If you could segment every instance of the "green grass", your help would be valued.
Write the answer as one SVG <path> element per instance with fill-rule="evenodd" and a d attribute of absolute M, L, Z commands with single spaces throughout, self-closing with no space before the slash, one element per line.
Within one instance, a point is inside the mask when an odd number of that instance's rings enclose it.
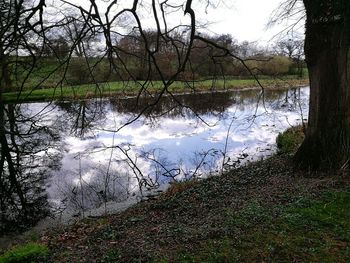
<path fill-rule="evenodd" d="M 1 255 L 0 258 L 0 263 L 23 263 L 40 262 L 44 262 L 45 257 L 48 255 L 48 248 L 44 245 L 36 243 L 31 242 L 24 245 L 15 247 Z"/>
<path fill-rule="evenodd" d="M 88 84 L 73 86 L 50 88 L 31 90 L 25 90 L 20 93 L 16 92 L 3 93 L 4 102 L 42 101 L 58 100 L 67 99 L 82 99 L 94 97 L 111 96 L 120 94 L 135 95 L 140 91 L 142 84 L 149 92 L 153 93 L 159 91 L 163 87 L 161 81 L 143 82 L 136 83 L 134 82 L 123 82 L 120 81 L 116 82 L 100 83 L 99 85 L 93 84 Z M 214 89 L 218 90 L 227 89 L 247 88 L 258 87 L 257 82 L 253 79 L 232 79 L 222 80 L 222 79 L 214 82 L 211 80 L 206 80 L 190 82 L 175 82 L 169 87 L 169 91 L 176 92 L 200 91 Z M 290 76 L 285 76 L 283 80 L 268 79 L 261 77 L 261 84 L 269 88 L 289 87 L 299 85 L 305 83 L 306 79 L 294 79 Z"/>
<path fill-rule="evenodd" d="M 14 92 L 8 93 L 4 93 L 3 96 L 5 102 L 26 101 L 44 101 L 66 99 L 77 99 L 94 97 L 98 96 L 107 95 L 113 92 L 123 91 L 123 84 L 117 82 L 115 83 L 108 83 L 104 84 L 96 85 L 87 84 L 78 86 L 64 87 L 43 89 L 39 89 L 31 91 L 24 91 L 20 93 Z M 126 87 L 124 90 L 130 90 L 130 87 Z"/>
<path fill-rule="evenodd" d="M 234 245 L 230 239 L 225 238 L 221 240 L 210 240 L 206 242 L 204 247 L 203 247 L 198 250 L 199 254 L 192 254 L 185 251 L 180 251 L 174 262 L 186 263 L 201 262 L 201 263 L 224 262 L 240 262 L 239 260 L 238 253 L 234 247 Z M 162 260 L 154 262 L 162 262 Z M 168 261 L 163 261 L 164 263 Z"/>
<path fill-rule="evenodd" d="M 308 173 L 294 172 L 288 155 L 278 155 L 268 159 L 232 171 L 219 177 L 211 177 L 207 179 L 171 185 L 169 192 L 162 193 L 158 199 L 142 203 L 120 214 L 109 217 L 103 222 L 91 220 L 89 225 L 83 224 L 68 231 L 74 235 L 86 231 L 84 236 L 69 244 L 61 242 L 54 237 L 50 242 L 53 262 L 71 261 L 75 262 L 82 258 L 105 262 L 350 262 L 350 181 L 346 175 L 331 172 L 313 177 Z"/>
<path fill-rule="evenodd" d="M 176 262 L 254 262 L 258 261 L 271 262 L 349 262 L 350 258 L 350 191 L 342 191 L 340 192 L 328 192 L 319 199 L 314 199 L 301 198 L 288 207 L 280 207 L 268 208 L 254 201 L 250 202 L 240 211 L 227 214 L 227 235 L 217 239 L 211 239 L 202 242 L 195 253 L 190 253 L 184 250 L 179 250 Z M 164 262 L 160 259 L 154 262 Z"/>
<path fill-rule="evenodd" d="M 271 254 L 271 258 L 281 258 L 285 256 L 286 258 L 303 260 L 309 262 L 345 262 L 350 260 L 350 191 L 344 191 L 340 192 L 329 192 L 323 195 L 320 200 L 311 200 L 307 199 L 297 203 L 285 210 L 279 218 L 272 232 L 267 235 L 260 234 L 267 247 L 270 246 Z"/>
<path fill-rule="evenodd" d="M 294 153 L 298 148 L 302 142 L 304 138 L 304 134 L 302 126 L 297 126 L 288 129 L 281 133 L 277 136 L 276 141 L 279 154 L 280 153 Z"/>

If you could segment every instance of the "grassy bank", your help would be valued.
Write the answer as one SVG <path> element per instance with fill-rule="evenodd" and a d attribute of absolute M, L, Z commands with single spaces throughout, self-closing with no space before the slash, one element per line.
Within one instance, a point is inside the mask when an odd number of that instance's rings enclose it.
<path fill-rule="evenodd" d="M 324 174 L 314 178 L 302 173 L 294 173 L 289 160 L 279 156 L 234 171 L 221 177 L 211 178 L 205 181 L 188 183 L 188 187 L 180 187 L 174 186 L 170 193 L 166 193 L 157 200 L 137 205 L 124 213 L 105 218 L 81 222 L 63 233 L 54 234 L 50 240 L 51 256 L 53 262 L 140 262 L 287 262 L 346 262 L 350 257 L 349 245 L 350 239 L 350 183 L 347 177 Z"/>
<path fill-rule="evenodd" d="M 345 173 L 322 173 L 312 174 L 294 170 L 288 154 L 280 154 L 268 159 L 239 168 L 219 177 L 212 177 L 206 180 L 186 182 L 172 185 L 168 192 L 161 194 L 158 199 L 141 203 L 120 214 L 82 221 L 61 231 L 46 233 L 39 241 L 49 247 L 49 255 L 44 259 L 48 262 L 350 262 L 350 178 Z"/>
<path fill-rule="evenodd" d="M 89 84 L 76 86 L 30 90 L 25 90 L 20 93 L 16 92 L 4 93 L 3 96 L 5 102 L 45 101 L 75 99 L 83 99 L 95 97 L 128 96 L 136 96 L 144 83 L 148 92 L 155 93 L 161 89 L 162 85 L 160 81 L 155 81 L 146 83 L 140 82 L 141 83 L 130 82 L 116 82 L 102 83 L 98 85 Z M 191 82 L 175 82 L 169 87 L 169 91 L 176 93 L 181 93 L 198 91 L 221 90 L 231 90 L 238 89 L 255 88 L 259 87 L 258 83 L 253 79 L 229 79 L 227 80 L 219 80 L 214 82 L 211 80 L 207 80 Z M 262 77 L 260 81 L 263 86 L 268 89 L 274 89 L 287 88 L 299 86 L 308 85 L 308 79 L 299 79 L 287 76 L 281 79 L 274 79 Z"/>
<path fill-rule="evenodd" d="M 280 132 L 276 139 L 276 143 L 278 148 L 278 153 L 281 154 L 285 154 L 283 153 L 290 154 L 294 154 L 295 152 L 301 144 L 304 138 L 304 127 L 302 125 L 298 126 L 292 127 L 281 133 Z"/>

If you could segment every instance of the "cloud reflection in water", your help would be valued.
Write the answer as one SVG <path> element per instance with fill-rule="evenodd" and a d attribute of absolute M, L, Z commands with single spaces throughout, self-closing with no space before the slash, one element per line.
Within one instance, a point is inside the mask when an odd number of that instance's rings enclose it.
<path fill-rule="evenodd" d="M 115 101 L 109 100 L 84 102 L 85 112 L 89 127 L 83 127 L 84 133 L 76 132 L 78 122 L 84 123 L 74 111 L 77 107 L 72 103 L 60 103 L 51 113 L 61 117 L 63 121 L 62 137 L 65 151 L 62 161 L 62 167 L 59 171 L 53 172 L 48 190 L 51 199 L 71 209 L 86 209 L 98 206 L 107 201 L 121 201 L 148 188 L 189 177 L 195 170 L 197 176 L 205 176 L 210 173 L 214 173 L 222 169 L 225 145 L 227 140 L 225 163 L 233 165 L 238 159 L 253 160 L 272 153 L 275 149 L 275 139 L 277 134 L 290 126 L 301 122 L 300 105 L 303 110 L 303 116 L 307 116 L 308 88 L 289 90 L 286 97 L 286 91 L 265 92 L 265 107 L 261 101 L 257 106 L 257 91 L 244 91 L 215 95 L 180 96 L 181 102 L 195 110 L 210 126 L 203 123 L 190 109 L 178 108 L 159 117 L 154 117 L 151 112 L 141 116 L 138 120 L 122 129 L 118 133 L 112 132 L 135 115 L 137 111 L 128 111 L 128 104 L 132 105 L 134 101 Z M 155 110 L 156 115 L 167 110 L 167 106 L 170 102 L 166 101 Z M 192 101 L 204 99 L 202 103 Z M 228 133 L 231 122 L 232 126 Z"/>

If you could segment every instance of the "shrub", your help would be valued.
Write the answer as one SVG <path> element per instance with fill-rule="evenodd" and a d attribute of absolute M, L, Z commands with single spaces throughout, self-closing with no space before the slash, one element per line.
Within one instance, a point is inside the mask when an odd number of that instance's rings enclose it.
<path fill-rule="evenodd" d="M 274 56 L 272 59 L 262 65 L 262 70 L 265 74 L 272 75 L 279 75 L 288 74 L 291 66 L 292 65 L 292 61 L 288 58 L 283 56 Z"/>
<path fill-rule="evenodd" d="M 88 66 L 84 58 L 75 58 L 70 61 L 68 72 L 70 72 L 69 73 L 67 77 L 69 84 L 76 85 L 89 83 L 90 74 Z"/>
<path fill-rule="evenodd" d="M 283 56 L 276 56 L 272 57 L 253 57 L 249 59 L 246 63 L 249 68 L 251 69 L 254 74 L 275 75 L 283 75 L 288 74 L 292 65 L 292 61 L 288 58 Z"/>
<path fill-rule="evenodd" d="M 304 135 L 302 126 L 297 126 L 288 129 L 282 133 L 279 133 L 276 140 L 278 151 L 280 153 L 292 153 L 296 151 L 302 142 L 304 138 Z"/>
<path fill-rule="evenodd" d="M 6 252 L 2 255 L 0 257 L 0 263 L 21 263 L 40 262 L 44 262 L 45 257 L 48 255 L 48 249 L 46 245 L 31 242 L 21 246 L 17 246 Z"/>

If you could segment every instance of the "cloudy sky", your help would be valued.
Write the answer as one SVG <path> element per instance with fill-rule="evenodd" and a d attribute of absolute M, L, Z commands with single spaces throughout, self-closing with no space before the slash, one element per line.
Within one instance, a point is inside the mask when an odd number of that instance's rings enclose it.
<path fill-rule="evenodd" d="M 274 43 L 278 37 L 280 32 L 287 28 L 289 23 L 293 23 L 293 19 L 284 22 L 271 28 L 267 28 L 267 24 L 274 10 L 278 8 L 281 2 L 286 0 L 210 0 L 211 6 L 206 8 L 207 0 L 193 0 L 192 7 L 196 13 L 197 20 L 205 25 L 206 30 L 211 34 L 230 34 L 239 41 L 257 41 L 262 44 Z M 176 6 L 183 5 L 181 9 L 172 9 L 170 13 L 167 17 L 167 22 L 174 25 L 185 24 L 189 24 L 189 16 L 184 16 L 183 10 L 185 0 L 168 0 L 168 5 Z M 142 23 L 145 27 L 154 28 L 156 23 L 152 15 L 151 0 L 142 0 L 138 8 Z M 122 0 L 114 4 L 110 16 L 117 14 L 122 8 L 131 8 L 133 4 L 133 0 Z M 96 0 L 99 10 L 103 15 L 109 4 L 113 3 L 112 0 Z M 70 2 L 88 9 L 90 5 L 90 1 L 72 0 Z M 301 34 L 304 32 L 302 23 L 295 29 Z M 128 21 L 126 24 L 119 24 L 120 28 L 127 26 L 136 26 Z M 161 13 L 158 6 L 158 15 Z M 158 4 L 164 1 L 158 0 Z"/>
<path fill-rule="evenodd" d="M 225 0 L 219 2 L 217 8 L 209 8 L 207 11 L 207 16 L 202 16 L 212 23 L 209 28 L 214 33 L 220 34 L 221 33 L 229 33 L 240 41 L 246 40 L 251 41 L 260 41 L 267 42 L 270 40 L 281 31 L 287 27 L 288 22 L 283 23 L 267 30 L 266 26 L 273 11 L 278 7 L 282 0 Z M 298 29 L 301 34 L 303 31 L 303 25 L 299 25 Z"/>

